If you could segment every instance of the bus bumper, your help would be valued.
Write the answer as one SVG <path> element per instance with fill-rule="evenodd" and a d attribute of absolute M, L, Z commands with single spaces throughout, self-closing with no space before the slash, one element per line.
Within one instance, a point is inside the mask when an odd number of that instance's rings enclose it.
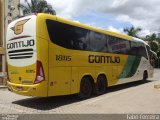
<path fill-rule="evenodd" d="M 7 80 L 7 84 L 8 90 L 17 94 L 26 96 L 30 96 L 43 97 L 47 97 L 47 90 L 43 89 L 45 88 L 41 86 L 43 85 L 39 85 L 43 83 L 38 84 L 28 85 L 18 84 L 12 83 L 8 81 Z"/>

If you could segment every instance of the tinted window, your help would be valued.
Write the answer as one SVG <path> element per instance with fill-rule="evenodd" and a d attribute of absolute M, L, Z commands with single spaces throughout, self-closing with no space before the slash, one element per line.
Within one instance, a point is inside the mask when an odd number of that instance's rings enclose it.
<path fill-rule="evenodd" d="M 52 42 L 56 44 L 65 48 L 72 49 L 83 50 L 87 50 L 91 49 L 89 47 L 89 42 L 87 38 L 87 36 L 88 30 L 82 28 L 76 27 L 70 25 L 57 22 L 57 21 L 48 20 L 46 21 L 49 35 Z"/>
<path fill-rule="evenodd" d="M 130 50 L 130 42 L 122 39 L 120 39 L 119 42 L 119 46 L 118 53 L 125 54 L 129 54 Z"/>
<path fill-rule="evenodd" d="M 100 51 L 103 52 L 107 52 L 107 40 L 105 35 L 92 31 L 90 31 L 88 35 L 90 42 L 90 47 L 92 51 L 98 51 L 96 52 Z"/>
<path fill-rule="evenodd" d="M 133 55 L 138 56 L 142 56 L 146 58 L 147 58 L 147 54 L 144 44 L 143 44 L 139 42 L 131 42 L 131 49 L 130 54 Z"/>
<path fill-rule="evenodd" d="M 113 53 L 122 54 L 128 54 L 130 50 L 130 45 L 129 41 L 125 40 L 124 40 L 120 38 L 109 36 L 108 37 L 109 51 Z"/>
<path fill-rule="evenodd" d="M 71 40 L 71 45 L 70 49 L 83 50 L 90 50 L 89 42 L 89 38 L 88 40 L 87 35 L 88 31 L 85 29 L 80 28 L 76 27 L 69 26 L 72 27 L 74 29 L 71 34 L 71 35 L 67 38 Z M 64 40 L 63 38 L 64 41 L 67 37 L 68 36 L 64 36 Z"/>
<path fill-rule="evenodd" d="M 141 44 L 138 50 L 138 55 L 141 56 L 146 57 L 144 58 L 148 59 L 146 50 L 144 45 L 142 44 Z"/>
<path fill-rule="evenodd" d="M 114 37 L 110 36 L 108 36 L 108 42 L 109 52 L 113 53 L 117 53 L 118 46 L 119 42 L 119 40 Z"/>
<path fill-rule="evenodd" d="M 49 35 L 50 38 L 52 42 L 60 46 L 68 49 L 81 50 L 91 51 L 102 52 L 106 52 L 120 54 L 126 54 L 138 56 L 143 56 L 147 58 L 147 56 L 145 48 L 143 44 L 138 42 L 133 42 L 119 38 L 108 35 L 103 34 L 93 31 L 71 25 L 62 23 L 56 21 L 50 20 L 46 20 L 47 27 Z"/>

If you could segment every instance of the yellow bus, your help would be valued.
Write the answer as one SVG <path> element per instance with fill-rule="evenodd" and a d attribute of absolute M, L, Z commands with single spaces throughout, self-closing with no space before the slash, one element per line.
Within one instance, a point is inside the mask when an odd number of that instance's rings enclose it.
<path fill-rule="evenodd" d="M 20 95 L 44 97 L 76 94 L 81 98 L 89 98 L 93 94 L 99 95 L 104 93 L 107 87 L 140 80 L 145 80 L 153 76 L 153 68 L 151 64 L 150 51 L 150 47 L 142 40 L 129 36 L 108 31 L 92 27 L 51 15 L 40 13 L 40 14 L 24 17 L 10 23 L 7 30 L 6 48 L 8 76 L 7 86 L 9 90 Z"/>

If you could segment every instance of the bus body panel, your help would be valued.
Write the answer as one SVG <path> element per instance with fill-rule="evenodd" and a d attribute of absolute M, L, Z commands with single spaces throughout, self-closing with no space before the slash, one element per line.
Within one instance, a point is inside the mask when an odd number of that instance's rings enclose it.
<path fill-rule="evenodd" d="M 41 82 L 43 83 L 29 85 L 19 84 L 8 82 L 7 81 L 7 86 L 9 90 L 13 92 L 21 95 L 30 96 L 45 97 L 47 97 L 46 89 L 45 89 L 47 85 L 46 86 L 46 82 Z"/>
<path fill-rule="evenodd" d="M 130 82 L 138 81 L 143 79 L 143 74 L 146 69 L 147 71 L 147 61 L 143 56 L 142 58 L 138 58 L 139 63 L 138 64 L 134 64 L 134 65 L 130 70 L 130 67 L 132 62 L 130 62 L 130 65 L 128 65 L 124 67 L 125 69 L 125 71 L 123 70 L 122 69 L 123 73 L 127 74 L 127 71 L 130 71 L 130 75 L 131 74 L 133 75 L 129 77 L 119 77 L 119 79 L 117 83 L 114 85 L 122 84 Z M 135 68 L 136 70 L 137 71 L 134 70 Z M 149 75 L 149 72 L 148 73 Z"/>
<path fill-rule="evenodd" d="M 13 22 L 8 26 L 7 35 L 6 48 L 8 49 L 6 50 L 7 54 L 8 70 L 8 74 L 11 83 L 22 84 L 33 84 L 35 79 L 37 55 L 36 46 L 37 45 L 36 42 L 36 17 L 34 16 L 30 17 L 28 17 L 22 18 Z M 32 25 L 33 23 L 34 25 L 34 26 Z"/>
<path fill-rule="evenodd" d="M 114 55 L 107 53 L 101 53 L 97 54 L 97 52 L 93 52 L 92 55 L 96 56 L 112 56 L 113 58 L 119 56 L 121 60 L 120 63 L 117 64 L 113 63 L 99 63 L 95 64 L 95 63 L 90 64 L 88 61 L 89 61 L 90 52 L 84 50 L 82 55 L 82 51 L 75 51 L 66 49 L 59 46 L 57 46 L 50 42 L 49 47 L 49 84 L 48 88 L 49 88 L 48 94 L 49 96 L 58 95 L 64 95 L 78 93 L 79 91 L 81 79 L 85 76 L 90 75 L 94 79 L 94 83 L 96 83 L 96 80 L 99 75 L 104 73 L 107 77 L 109 87 L 110 86 L 112 86 L 117 83 L 118 80 L 117 77 L 120 73 L 122 70 L 126 60 L 128 56 L 126 55 Z M 68 84 L 65 83 L 70 83 Z"/>
<path fill-rule="evenodd" d="M 48 66 L 48 40 L 42 38 L 38 36 L 37 37 L 37 51 L 38 55 L 37 58 L 38 58 L 37 60 L 41 62 L 43 67 L 44 75 L 44 80 L 40 83 L 39 84 L 39 85 L 41 89 L 40 89 L 41 91 L 39 95 L 44 97 L 48 96 L 48 80 L 49 76 L 48 73 L 49 75 Z M 41 29 L 43 29 L 42 27 Z"/>
<path fill-rule="evenodd" d="M 43 97 L 50 96 L 66 95 L 78 93 L 80 92 L 80 86 L 82 78 L 86 76 L 92 76 L 94 84 L 97 82 L 98 75 L 105 75 L 107 79 L 108 86 L 112 86 L 124 83 L 140 80 L 143 78 L 143 74 L 145 70 L 148 72 L 148 77 L 152 77 L 153 73 L 153 67 L 151 67 L 148 56 L 143 57 L 125 54 L 121 54 L 108 52 L 100 52 L 83 50 L 69 49 L 62 46 L 58 45 L 53 42 L 55 39 L 56 34 L 54 32 L 52 38 L 51 38 L 48 27 L 52 27 L 47 25 L 47 20 L 51 20 L 58 23 L 65 24 L 76 27 L 81 28 L 88 30 L 92 32 L 88 34 L 88 37 L 91 37 L 94 31 L 95 32 L 99 33 L 113 37 L 123 39 L 119 43 L 112 46 L 115 50 L 120 48 L 116 47 L 120 44 L 123 46 L 124 45 L 123 40 L 127 41 L 126 48 L 133 40 L 139 44 L 147 45 L 144 42 L 126 35 L 117 34 L 115 33 L 98 29 L 88 26 L 77 23 L 54 16 L 45 14 L 38 14 L 36 18 L 36 32 L 35 36 L 36 42 L 36 49 L 35 47 L 36 54 L 36 58 L 34 63 L 30 64 L 29 62 L 24 68 L 21 63 L 21 67 L 14 66 L 14 64 L 8 63 L 9 77 L 14 80 L 8 81 L 8 87 L 14 92 L 22 95 L 35 96 L 39 96 Z M 37 61 L 41 62 L 43 66 L 45 80 L 37 84 L 34 84 L 35 79 L 37 70 L 36 69 L 37 65 Z M 18 81 L 20 77 L 24 78 L 28 80 L 33 81 L 25 84 L 21 81 Z M 31 74 L 29 75 L 24 72 L 28 69 L 36 72 Z M 13 73 L 17 70 L 20 74 L 14 75 Z M 68 34 L 66 33 L 62 34 L 60 30 L 59 32 L 63 35 Z M 67 36 L 64 40 L 68 40 Z M 23 90 L 19 90 L 22 86 Z"/>
<path fill-rule="evenodd" d="M 70 94 L 75 94 L 79 92 L 79 87 L 80 89 L 79 85 L 80 86 L 79 71 L 79 67 L 72 67 L 72 69 L 71 73 L 72 71 L 71 75 L 72 79 L 71 77 L 71 84 L 70 87 L 71 85 L 70 91 L 71 89 Z"/>
<path fill-rule="evenodd" d="M 9 81 L 7 81 L 8 88 L 12 91 L 18 94 L 30 96 L 38 96 L 43 97 L 47 96 L 47 92 L 48 80 L 47 82 L 48 73 L 48 40 L 47 42 L 41 38 L 37 37 L 37 26 L 39 26 L 37 22 L 37 18 L 34 14 L 33 16 L 25 17 L 17 20 L 13 22 L 8 26 L 7 35 L 7 41 L 6 41 L 8 69 L 8 73 Z M 44 67 L 45 78 L 47 78 L 40 83 L 35 83 L 37 71 L 37 61 L 41 62 L 43 67 Z"/>
<path fill-rule="evenodd" d="M 50 85 L 49 83 L 48 96 L 50 96 L 65 95 L 70 94 L 70 90 L 71 74 L 71 67 L 53 67 L 49 68 L 49 75 L 50 73 L 49 81 Z"/>

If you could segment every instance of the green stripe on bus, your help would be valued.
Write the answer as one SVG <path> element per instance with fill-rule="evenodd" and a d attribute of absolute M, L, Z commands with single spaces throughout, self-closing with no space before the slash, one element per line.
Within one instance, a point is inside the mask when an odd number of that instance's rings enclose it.
<path fill-rule="evenodd" d="M 136 72 L 138 68 L 139 64 L 141 60 L 141 57 L 133 56 L 128 56 L 127 62 L 126 63 L 122 72 L 118 78 L 118 79 L 132 77 Z"/>

